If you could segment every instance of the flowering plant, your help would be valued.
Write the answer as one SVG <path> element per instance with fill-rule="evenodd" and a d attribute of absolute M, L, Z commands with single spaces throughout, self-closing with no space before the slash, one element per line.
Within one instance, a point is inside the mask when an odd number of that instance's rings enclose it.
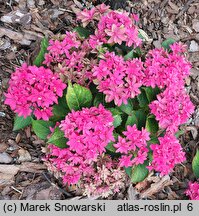
<path fill-rule="evenodd" d="M 44 159 L 50 170 L 62 177 L 64 183 L 68 185 L 76 185 L 81 188 L 86 195 L 98 195 L 107 196 L 120 190 L 124 185 L 127 173 L 133 183 L 143 181 L 151 169 L 163 175 L 171 173 L 175 165 L 185 160 L 185 155 L 176 135 L 180 125 L 186 123 L 194 108 L 184 87 L 185 83 L 185 78 L 189 76 L 191 66 L 184 54 L 186 47 L 180 43 L 175 43 L 170 39 L 164 42 L 162 48 L 151 50 L 147 53 L 143 51 L 142 43 L 144 38 L 136 25 L 138 18 L 135 14 L 130 14 L 123 11 L 114 11 L 104 4 L 92 8 L 77 12 L 77 22 L 82 26 L 77 26 L 73 32 L 67 32 L 49 41 L 44 38 L 42 42 L 41 50 L 34 62 L 35 66 L 28 66 L 24 64 L 13 73 L 5 102 L 17 114 L 14 123 L 14 130 L 18 130 L 32 124 L 32 129 L 38 137 L 47 141 L 49 147 L 49 151 Z"/>

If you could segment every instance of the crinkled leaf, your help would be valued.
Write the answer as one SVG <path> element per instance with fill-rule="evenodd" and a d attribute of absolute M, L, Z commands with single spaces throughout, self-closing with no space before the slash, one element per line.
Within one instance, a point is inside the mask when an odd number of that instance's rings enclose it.
<path fill-rule="evenodd" d="M 66 142 L 67 144 L 67 140 L 64 136 L 64 132 L 59 129 L 61 128 L 57 127 L 56 127 L 52 135 L 48 141 L 48 143 L 53 144 L 59 147 L 60 148 L 65 148 L 67 147 Z"/>
<path fill-rule="evenodd" d="M 145 127 L 147 115 L 145 111 L 142 109 L 138 110 L 136 110 L 132 111 L 131 115 L 128 116 L 125 126 L 126 128 L 128 125 L 132 125 L 131 126 L 135 124 L 136 124 L 137 127 L 140 131 L 142 127 Z"/>
<path fill-rule="evenodd" d="M 47 53 L 47 49 L 49 44 L 48 39 L 45 37 L 44 37 L 41 42 L 40 49 L 39 53 L 38 54 L 33 63 L 35 65 L 39 67 L 40 66 L 41 66 L 44 60 L 45 53 Z"/>
<path fill-rule="evenodd" d="M 58 99 L 58 104 L 55 104 L 53 107 L 53 116 L 49 119 L 52 121 L 56 121 L 54 122 L 58 121 L 63 120 L 65 117 L 70 111 L 69 107 L 67 106 L 66 97 L 66 93 L 64 90 L 64 93 L 62 97 Z"/>
<path fill-rule="evenodd" d="M 102 93 L 98 93 L 95 97 L 93 103 L 94 106 L 98 107 L 100 103 L 101 104 L 104 104 L 104 95 Z"/>
<path fill-rule="evenodd" d="M 159 142 L 158 137 L 152 135 L 150 140 L 146 142 L 149 144 L 147 145 L 154 144 L 158 144 Z"/>
<path fill-rule="evenodd" d="M 146 127 L 145 125 L 146 130 L 152 134 L 156 134 L 159 128 L 158 123 L 153 115 L 151 115 L 147 118 L 146 123 Z"/>
<path fill-rule="evenodd" d="M 132 167 L 126 167 L 128 168 L 124 167 L 124 169 L 128 176 L 131 178 L 132 172 Z"/>
<path fill-rule="evenodd" d="M 135 58 L 135 52 L 136 51 L 132 50 L 131 51 L 127 53 L 124 57 L 125 62 L 126 60 Z"/>
<path fill-rule="evenodd" d="M 83 107 L 90 107 L 92 100 L 92 95 L 91 91 L 87 88 L 79 85 L 80 84 L 73 84 L 73 85 L 69 82 L 67 90 L 66 98 L 67 104 L 70 110 L 79 110 Z"/>
<path fill-rule="evenodd" d="M 114 128 L 115 128 L 121 125 L 122 121 L 122 119 L 121 114 L 122 114 L 118 109 L 114 108 L 110 108 L 109 110 L 110 110 L 114 119 L 113 126 L 114 124 Z"/>
<path fill-rule="evenodd" d="M 16 115 L 14 119 L 14 124 L 13 131 L 14 131 L 25 128 L 25 127 L 30 125 L 31 123 L 31 117 L 29 116 L 26 118 L 25 118 L 21 116 Z"/>
<path fill-rule="evenodd" d="M 142 39 L 144 41 L 148 41 L 146 42 L 153 40 L 151 39 L 150 39 L 146 32 L 144 30 L 140 29 L 139 30 L 138 37 Z"/>
<path fill-rule="evenodd" d="M 149 172 L 147 168 L 145 167 L 148 166 L 148 162 L 147 161 L 143 164 L 140 164 L 133 167 L 131 177 L 131 181 L 134 183 L 142 182 L 147 176 Z"/>
<path fill-rule="evenodd" d="M 178 138 L 185 133 L 184 132 L 183 130 L 179 130 L 175 133 L 175 137 Z"/>
<path fill-rule="evenodd" d="M 139 104 L 140 107 L 142 108 L 148 106 L 149 102 L 149 100 L 147 98 L 146 92 L 142 89 L 141 88 L 141 92 L 137 97 Z"/>
<path fill-rule="evenodd" d="M 52 127 L 56 124 L 50 121 L 37 120 L 33 120 L 32 118 L 32 126 L 33 130 L 37 136 L 41 139 L 46 139 L 48 135 L 49 133 L 50 135 L 50 128 L 48 127 Z"/>
<path fill-rule="evenodd" d="M 138 125 L 138 120 L 136 116 L 135 111 L 133 111 L 131 115 L 129 115 L 126 122 L 125 127 L 129 126 L 127 125 L 133 126 L 134 124 Z"/>
<path fill-rule="evenodd" d="M 170 50 L 170 45 L 171 45 L 176 42 L 173 38 L 170 38 L 166 39 L 166 40 L 161 43 L 163 44 L 161 44 L 164 49 L 166 50 Z"/>
<path fill-rule="evenodd" d="M 145 92 L 147 99 L 149 103 L 155 100 L 156 100 L 157 96 L 157 94 L 161 93 L 160 92 L 160 89 L 157 87 L 154 88 L 150 87 L 142 87 L 142 88 Z"/>
<path fill-rule="evenodd" d="M 115 147 L 112 145 L 116 144 L 113 142 L 111 142 L 105 147 L 108 151 L 113 152 L 115 153 L 116 151 Z"/>
<path fill-rule="evenodd" d="M 75 28 L 74 31 L 78 33 L 78 35 L 82 38 L 88 38 L 91 34 L 91 32 L 86 28 L 79 26 Z"/>
<path fill-rule="evenodd" d="M 122 103 L 121 107 L 120 105 L 119 108 L 119 109 L 128 115 L 132 115 L 131 114 L 133 110 L 133 103 L 131 99 L 129 99 L 127 104 Z"/>
<path fill-rule="evenodd" d="M 192 163 L 192 167 L 194 175 L 198 178 L 199 178 L 199 149 L 197 149 L 196 154 L 193 159 Z"/>

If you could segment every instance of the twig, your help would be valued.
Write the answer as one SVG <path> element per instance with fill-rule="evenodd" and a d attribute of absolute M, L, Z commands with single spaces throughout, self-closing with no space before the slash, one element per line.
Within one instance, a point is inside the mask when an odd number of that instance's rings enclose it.
<path fill-rule="evenodd" d="M 69 197 L 72 197 L 72 195 L 59 187 L 55 184 L 52 182 L 51 181 L 47 176 L 45 173 L 42 173 L 48 182 L 54 187 L 58 189 L 63 193 Z"/>
<path fill-rule="evenodd" d="M 21 194 L 22 194 L 22 192 L 15 188 L 16 187 L 11 186 L 12 189 Z"/>

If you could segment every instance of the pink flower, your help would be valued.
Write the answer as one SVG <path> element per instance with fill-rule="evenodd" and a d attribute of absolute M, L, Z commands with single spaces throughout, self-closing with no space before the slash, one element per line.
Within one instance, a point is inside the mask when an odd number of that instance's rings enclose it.
<path fill-rule="evenodd" d="M 101 105 L 97 108 L 95 107 L 89 108 L 83 108 L 82 111 L 73 111 L 66 116 L 65 120 L 61 122 L 60 128 L 65 132 L 65 136 L 68 140 L 67 144 L 70 150 L 75 152 L 80 155 L 85 155 L 88 161 L 91 160 L 95 160 L 99 154 L 102 154 L 105 150 L 106 144 L 107 146 L 109 142 L 114 141 L 113 132 L 114 127 L 113 126 L 113 118 L 111 112 L 107 110 Z"/>
<path fill-rule="evenodd" d="M 126 35 L 124 34 L 126 30 L 125 29 L 123 25 L 122 27 L 122 25 L 118 27 L 114 24 L 113 24 L 110 31 L 109 29 L 105 30 L 105 33 L 109 36 L 110 36 L 109 40 L 107 42 L 111 44 L 112 43 L 117 43 L 121 45 L 123 41 L 127 40 L 126 39 Z"/>
<path fill-rule="evenodd" d="M 16 71 L 12 75 L 9 84 L 8 93 L 4 95 L 6 96 L 5 104 L 10 105 L 11 109 L 20 116 L 26 117 L 34 114 L 38 120 L 39 119 L 48 120 L 51 115 L 52 117 L 52 105 L 58 102 L 58 97 L 61 97 L 66 86 L 58 77 L 57 75 L 54 75 L 50 69 L 45 69 L 44 67 L 28 66 L 24 63 L 21 68 L 17 68 Z"/>
<path fill-rule="evenodd" d="M 87 40 L 82 41 L 78 36 L 76 32 L 66 32 L 65 37 L 61 40 L 50 40 L 50 45 L 48 48 L 48 53 L 45 54 L 45 59 L 44 64 L 51 68 L 63 79 L 67 82 L 69 80 L 73 82 L 75 82 L 82 85 L 85 85 L 86 81 L 92 77 L 88 75 L 91 73 L 91 68 L 92 68 L 95 61 L 95 60 L 91 59 L 91 61 L 88 57 L 92 49 L 89 44 Z"/>
<path fill-rule="evenodd" d="M 124 166 L 126 167 L 134 165 L 143 164 L 144 162 L 147 158 L 148 153 L 147 142 L 148 141 L 150 140 L 149 134 L 146 130 L 142 128 L 142 131 L 139 131 L 135 125 L 131 126 L 127 126 L 127 130 L 122 133 L 126 136 L 123 138 L 119 136 L 118 138 L 118 142 L 113 146 L 117 149 L 116 152 L 118 152 L 122 153 L 122 156 L 120 160 L 120 165 L 121 167 Z"/>
<path fill-rule="evenodd" d="M 126 12 L 112 11 L 110 10 L 100 17 L 99 22 L 97 27 L 97 31 L 95 31 L 96 38 L 97 37 L 101 39 L 101 41 L 99 41 L 97 45 L 101 43 L 99 42 L 108 43 L 110 44 L 115 43 L 122 44 L 122 42 L 126 43 L 127 46 L 132 46 L 136 47 L 140 45 L 141 44 L 141 40 L 138 36 L 138 31 L 137 26 L 134 25 L 134 16 L 130 16 L 130 14 Z"/>
<path fill-rule="evenodd" d="M 157 100 L 153 101 L 149 106 L 151 110 L 151 113 L 153 113 L 159 122 L 160 127 L 167 130 L 169 132 L 173 133 L 177 132 L 178 128 L 179 125 L 185 123 L 193 112 L 194 111 L 194 107 L 190 99 L 188 94 L 186 94 L 185 90 L 177 86 L 173 86 L 172 88 L 166 88 L 166 90 L 162 93 L 157 96 Z"/>
<path fill-rule="evenodd" d="M 142 62 L 140 60 L 136 59 L 126 61 L 120 56 L 115 55 L 115 53 L 110 53 L 108 52 L 104 54 L 104 59 L 100 60 L 99 65 L 93 68 L 93 79 L 97 79 L 98 87 L 99 91 L 104 93 L 106 96 L 105 98 L 106 102 L 110 102 L 114 99 L 115 104 L 119 106 L 123 103 L 127 104 L 127 99 L 136 97 L 140 92 L 139 88 L 142 86 L 143 70 Z"/>
<path fill-rule="evenodd" d="M 100 13 L 101 15 L 106 13 L 110 11 L 110 9 L 109 11 L 110 6 L 108 6 L 103 3 L 101 4 L 96 6 L 96 14 L 98 11 L 99 15 Z"/>
<path fill-rule="evenodd" d="M 185 159 L 185 154 L 182 150 L 182 148 L 179 142 L 174 135 L 167 134 L 163 137 L 159 137 L 160 144 L 151 144 L 150 147 L 153 151 L 153 159 L 152 164 L 147 167 L 151 170 L 153 169 L 161 173 L 161 175 L 166 175 L 172 171 L 176 164 L 183 162 Z"/>
<path fill-rule="evenodd" d="M 188 187 L 188 188 L 185 192 L 186 195 L 189 196 L 190 200 L 199 200 L 199 183 L 195 182 L 189 182 Z"/>
<path fill-rule="evenodd" d="M 156 49 L 149 51 L 144 65 L 146 69 L 145 70 L 145 77 L 144 82 L 146 86 L 150 86 L 154 87 L 157 86 L 160 88 L 178 86 L 181 88 L 184 86 L 184 80 L 190 73 L 191 66 L 190 63 L 185 58 L 183 54 L 185 50 L 185 47 L 179 43 L 175 43 L 170 46 L 172 47 L 171 48 L 172 52 L 170 53 L 162 48 L 160 49 Z"/>
<path fill-rule="evenodd" d="M 119 166 L 122 167 L 129 167 L 133 165 L 133 163 L 131 159 L 132 157 L 132 155 L 126 156 L 127 155 L 122 155 L 120 159 L 119 158 L 120 161 Z"/>
<path fill-rule="evenodd" d="M 96 9 L 93 7 L 91 10 L 85 9 L 77 14 L 76 13 L 77 17 L 77 20 L 81 20 L 82 24 L 83 22 L 83 27 L 86 27 L 87 26 L 89 22 L 93 20 L 96 12 Z"/>
<path fill-rule="evenodd" d="M 98 155 L 98 156 L 94 162 L 93 160 L 89 161 L 87 160 L 87 156 L 83 154 L 84 155 L 75 154 L 67 149 L 61 149 L 53 145 L 49 145 L 50 150 L 51 150 L 44 160 L 49 170 L 58 176 L 61 176 L 64 184 L 72 185 L 76 185 L 78 187 L 83 191 L 84 195 L 90 196 L 94 196 L 99 195 L 103 197 L 107 197 L 109 195 L 119 191 L 124 185 L 125 180 L 126 176 L 125 172 L 118 166 L 118 161 L 114 160 L 109 156 L 102 155 Z"/>

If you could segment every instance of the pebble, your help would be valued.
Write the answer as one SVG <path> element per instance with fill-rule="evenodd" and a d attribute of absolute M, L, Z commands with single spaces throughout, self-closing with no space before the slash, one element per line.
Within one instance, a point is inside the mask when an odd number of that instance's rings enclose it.
<path fill-rule="evenodd" d="M 10 155 L 5 152 L 1 153 L 0 154 L 0 163 L 8 164 L 12 162 L 13 160 L 13 159 Z"/>
<path fill-rule="evenodd" d="M 198 43 L 195 42 L 197 41 L 192 40 L 190 44 L 189 51 L 191 52 L 195 52 L 199 51 L 199 47 Z"/>
<path fill-rule="evenodd" d="M 5 117 L 7 115 L 3 112 L 0 112 L 0 117 Z"/>
<path fill-rule="evenodd" d="M 26 150 L 22 148 L 18 150 L 19 157 L 18 160 L 20 162 L 24 162 L 31 161 L 31 157 L 30 153 Z"/>

